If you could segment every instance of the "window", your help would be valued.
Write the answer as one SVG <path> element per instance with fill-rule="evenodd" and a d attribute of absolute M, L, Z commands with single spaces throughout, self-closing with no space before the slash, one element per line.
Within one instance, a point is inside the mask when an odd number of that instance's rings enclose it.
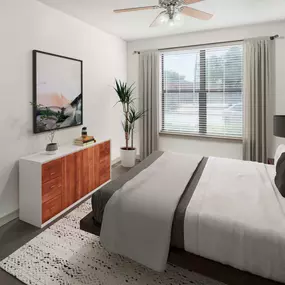
<path fill-rule="evenodd" d="M 162 132 L 190 134 L 219 137 L 228 137 L 241 138 L 243 131 L 243 48 L 241 44 L 236 45 L 218 46 L 211 46 L 189 50 L 165 52 L 161 54 L 161 80 L 162 84 L 161 105 L 162 116 L 161 125 Z"/>

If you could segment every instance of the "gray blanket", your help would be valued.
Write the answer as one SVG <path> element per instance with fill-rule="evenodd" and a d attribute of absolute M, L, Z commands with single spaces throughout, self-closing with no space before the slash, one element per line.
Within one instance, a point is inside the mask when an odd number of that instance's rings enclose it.
<path fill-rule="evenodd" d="M 100 225 L 102 222 L 105 207 L 107 203 L 114 193 L 118 190 L 128 181 L 132 179 L 142 171 L 148 167 L 164 153 L 161 151 L 156 151 L 136 166 L 128 171 L 128 172 L 122 175 L 117 179 L 112 181 L 105 186 L 94 193 L 92 197 L 92 206 L 94 215 L 94 219 L 95 223 Z M 184 249 L 184 219 L 186 210 L 189 203 L 197 185 L 205 167 L 207 162 L 207 158 L 204 158 L 200 163 L 192 177 L 189 177 L 189 182 L 181 198 L 175 213 L 172 229 L 171 246 L 174 247 Z"/>

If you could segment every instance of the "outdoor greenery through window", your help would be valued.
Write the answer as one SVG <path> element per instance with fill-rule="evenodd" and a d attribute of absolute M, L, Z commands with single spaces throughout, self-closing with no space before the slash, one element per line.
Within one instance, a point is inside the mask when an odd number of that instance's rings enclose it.
<path fill-rule="evenodd" d="M 175 133 L 194 134 L 207 136 L 241 138 L 243 131 L 243 48 L 241 44 L 236 45 L 212 46 L 187 50 L 166 52 L 161 54 L 162 108 L 162 123 L 161 121 L 162 132 Z"/>

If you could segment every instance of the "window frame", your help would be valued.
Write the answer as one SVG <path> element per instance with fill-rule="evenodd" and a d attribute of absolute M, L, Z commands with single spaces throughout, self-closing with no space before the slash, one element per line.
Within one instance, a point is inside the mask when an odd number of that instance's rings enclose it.
<path fill-rule="evenodd" d="M 171 89 L 166 92 L 164 82 L 164 56 L 165 52 L 162 50 L 160 54 L 159 78 L 160 78 L 159 90 L 160 113 L 160 129 L 159 134 L 167 136 L 192 137 L 202 138 L 214 140 L 225 140 L 230 141 L 239 142 L 243 141 L 243 135 L 244 129 L 241 136 L 228 136 L 207 134 L 207 93 L 236 93 L 241 92 L 243 100 L 244 103 L 244 89 L 243 85 L 239 88 L 235 88 L 213 89 L 209 90 L 207 87 L 206 74 L 206 48 L 216 47 L 241 45 L 242 42 L 228 42 L 227 44 L 223 45 L 216 44 L 197 46 L 192 47 L 195 49 L 200 49 L 200 88 L 195 90 L 199 95 L 199 132 L 195 133 L 187 132 L 183 132 L 163 130 L 164 123 L 165 117 L 164 112 L 165 93 L 177 93 L 177 90 Z M 182 94 L 185 94 L 193 92 L 193 90 L 187 89 L 178 92 Z M 242 115 L 242 126 L 244 123 L 244 109 Z M 191 50 L 191 48 L 177 49 L 178 50 Z"/>

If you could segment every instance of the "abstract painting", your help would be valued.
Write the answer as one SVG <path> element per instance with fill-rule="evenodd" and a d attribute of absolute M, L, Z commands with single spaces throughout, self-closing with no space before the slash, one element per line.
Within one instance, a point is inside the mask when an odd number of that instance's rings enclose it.
<path fill-rule="evenodd" d="M 33 94 L 34 118 L 34 133 L 39 133 L 49 131 L 53 129 L 62 129 L 82 125 L 83 121 L 83 95 L 82 91 L 83 69 L 83 62 L 80 60 L 39 51 L 35 50 L 33 52 L 33 85 L 34 90 Z"/>

